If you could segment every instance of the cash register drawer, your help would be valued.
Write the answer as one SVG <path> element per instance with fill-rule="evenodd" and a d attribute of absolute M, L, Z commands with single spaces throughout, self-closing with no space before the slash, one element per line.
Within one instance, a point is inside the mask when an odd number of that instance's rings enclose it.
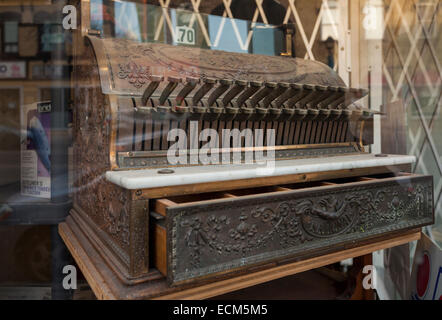
<path fill-rule="evenodd" d="M 332 252 L 357 245 L 362 242 L 401 230 L 417 228 L 434 222 L 432 177 L 412 174 L 382 175 L 339 179 L 326 181 L 234 190 L 224 192 L 179 196 L 153 200 L 151 210 L 152 227 L 150 240 L 154 266 L 167 277 L 169 286 L 208 279 L 272 264 L 282 263 Z"/>

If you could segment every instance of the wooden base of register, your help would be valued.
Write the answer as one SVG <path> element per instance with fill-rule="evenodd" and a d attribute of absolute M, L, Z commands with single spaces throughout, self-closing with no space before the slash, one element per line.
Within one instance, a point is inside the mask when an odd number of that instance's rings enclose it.
<path fill-rule="evenodd" d="M 355 247 L 346 249 L 316 257 L 281 265 L 235 277 L 178 291 L 168 291 L 165 279 L 142 283 L 131 286 L 125 286 L 108 266 L 101 256 L 85 237 L 73 220 L 68 218 L 67 222 L 59 224 L 59 232 L 92 289 L 98 299 L 202 299 L 209 298 L 255 285 L 327 265 L 351 258 L 359 257 L 380 250 L 389 248 L 420 239 L 421 234 L 419 229 L 404 231 L 368 241 Z"/>

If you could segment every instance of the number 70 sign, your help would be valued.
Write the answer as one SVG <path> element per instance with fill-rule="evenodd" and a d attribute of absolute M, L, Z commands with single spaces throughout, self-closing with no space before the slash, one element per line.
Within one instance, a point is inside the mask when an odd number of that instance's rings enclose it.
<path fill-rule="evenodd" d="M 180 44 L 185 44 L 194 45 L 195 43 L 195 30 L 192 28 L 185 26 L 177 26 L 176 29 L 176 42 Z"/>

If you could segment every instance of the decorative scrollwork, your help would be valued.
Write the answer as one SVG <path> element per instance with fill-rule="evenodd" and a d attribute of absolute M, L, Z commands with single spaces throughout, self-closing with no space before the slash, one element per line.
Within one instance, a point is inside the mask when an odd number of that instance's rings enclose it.
<path fill-rule="evenodd" d="M 104 176 L 110 165 L 109 157 L 110 149 L 109 142 L 110 138 L 109 101 L 101 91 L 99 84 L 99 74 L 96 64 L 93 64 L 94 58 L 92 51 L 86 49 L 84 61 L 91 61 L 92 65 L 76 65 L 75 70 L 76 76 L 89 86 L 79 86 L 75 88 L 74 129 L 74 137 L 75 191 L 74 196 L 76 205 L 83 209 L 96 225 L 109 234 L 122 249 L 127 249 L 129 244 L 129 210 L 130 202 L 128 198 L 128 193 L 115 185 L 107 182 Z"/>
<path fill-rule="evenodd" d="M 179 268 L 175 263 L 172 272 L 183 277 L 209 273 L 213 270 L 224 270 L 245 265 L 292 252 L 298 252 L 304 248 L 317 248 L 323 245 L 329 246 L 349 239 L 356 239 L 410 225 L 422 223 L 422 218 L 431 219 L 432 212 L 428 209 L 427 202 L 431 200 L 431 184 L 414 183 L 409 189 L 397 183 L 373 185 L 333 189 L 322 192 L 313 191 L 300 197 L 288 195 L 262 197 L 257 200 L 239 200 L 230 204 L 199 206 L 181 209 L 180 214 L 173 218 L 174 223 L 180 222 L 172 241 L 177 249 L 173 254 L 190 255 L 191 259 L 181 259 Z"/>
<path fill-rule="evenodd" d="M 291 209 L 289 203 L 281 203 L 276 210 L 269 207 L 255 207 L 248 213 L 242 212 L 238 217 L 235 224 L 231 223 L 231 219 L 224 215 L 219 218 L 212 214 L 205 222 L 200 216 L 182 220 L 181 226 L 187 228 L 185 239 L 187 247 L 192 248 L 192 266 L 198 266 L 200 262 L 200 254 L 202 249 L 207 246 L 209 250 L 221 254 L 237 254 L 244 256 L 257 248 L 264 247 L 277 235 L 280 237 L 280 245 L 285 246 L 299 242 L 303 242 L 308 239 L 302 232 L 298 221 L 289 217 Z M 228 234 L 227 240 L 224 236 L 222 240 L 217 236 L 220 234 Z M 259 232 L 263 225 L 267 226 L 266 232 Z"/>
<path fill-rule="evenodd" d="M 148 82 L 150 75 L 150 67 L 146 66 L 139 65 L 132 61 L 118 65 L 119 67 L 118 77 L 121 79 L 128 79 L 129 83 L 137 88 L 141 88 L 145 84 Z"/>
<path fill-rule="evenodd" d="M 254 81 L 276 81 L 312 83 L 324 85 L 333 85 L 340 86 L 344 85 L 341 79 L 334 74 L 330 74 L 329 69 L 324 65 L 314 62 L 307 62 L 301 59 L 285 59 L 280 57 L 256 56 L 252 59 L 246 54 L 229 52 L 228 54 L 218 50 L 207 50 L 182 46 L 178 47 L 156 43 L 144 43 L 118 38 L 111 38 L 107 39 L 95 39 L 94 44 L 101 47 L 97 51 L 104 52 L 99 61 L 100 65 L 106 66 L 109 71 L 109 81 L 112 85 L 112 89 L 116 92 L 132 93 L 137 92 L 141 94 L 149 71 L 159 75 L 181 77 L 196 77 L 201 79 L 208 78 Z"/>

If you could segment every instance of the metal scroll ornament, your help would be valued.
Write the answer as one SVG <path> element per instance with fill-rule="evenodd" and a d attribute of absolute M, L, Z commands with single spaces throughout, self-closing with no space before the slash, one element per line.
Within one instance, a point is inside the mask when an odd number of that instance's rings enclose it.
<path fill-rule="evenodd" d="M 139 65 L 132 61 L 124 64 L 119 64 L 118 78 L 123 79 L 127 79 L 130 84 L 137 88 L 140 88 L 149 81 L 150 74 L 150 70 L 148 66 Z"/>
<path fill-rule="evenodd" d="M 402 186 L 392 183 L 383 186 L 373 185 L 326 191 L 309 192 L 302 195 L 288 193 L 277 197 L 265 196 L 258 199 L 242 199 L 232 203 L 191 207 L 174 212 L 169 237 L 171 241 L 172 254 L 169 262 L 174 283 L 192 278 L 270 260 L 275 260 L 307 251 L 365 238 L 390 231 L 417 226 L 432 219 L 432 210 L 428 203 L 432 203 L 432 186 L 423 182 L 403 190 Z"/>
<path fill-rule="evenodd" d="M 126 191 L 107 181 L 104 176 L 110 165 L 109 160 L 110 146 L 109 142 L 111 129 L 109 119 L 106 112 L 110 107 L 106 98 L 101 92 L 101 88 L 97 86 L 76 86 L 75 91 L 74 127 L 75 169 L 75 205 L 88 214 L 89 218 L 112 238 L 120 249 L 127 251 L 129 243 L 129 210 L 130 202 Z M 94 79 L 98 79 L 98 70 L 96 65 L 78 65 L 75 70 L 79 77 L 87 83 L 94 83 Z M 91 51 L 88 50 L 84 61 L 92 61 Z"/>

